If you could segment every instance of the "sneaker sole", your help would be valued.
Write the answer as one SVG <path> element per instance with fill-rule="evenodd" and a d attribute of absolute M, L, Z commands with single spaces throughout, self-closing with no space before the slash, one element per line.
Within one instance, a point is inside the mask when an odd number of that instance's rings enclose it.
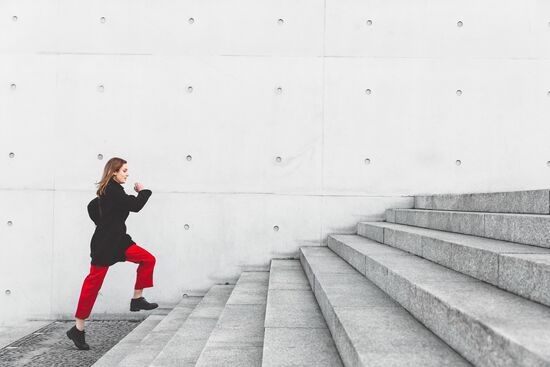
<path fill-rule="evenodd" d="M 143 308 L 136 309 L 132 309 L 131 307 L 130 311 L 133 312 L 137 312 L 141 310 L 149 311 L 158 308 L 158 306 L 150 309 L 141 309 Z"/>

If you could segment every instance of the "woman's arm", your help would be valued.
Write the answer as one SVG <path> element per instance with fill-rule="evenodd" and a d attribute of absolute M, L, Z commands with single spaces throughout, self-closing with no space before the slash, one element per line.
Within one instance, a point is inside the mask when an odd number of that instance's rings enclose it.
<path fill-rule="evenodd" d="M 131 195 L 126 194 L 122 188 L 115 188 L 112 192 L 112 197 L 114 202 L 118 205 L 122 206 L 123 208 L 132 212 L 139 212 L 145 205 L 149 198 L 152 194 L 152 190 L 144 189 L 140 190 L 137 196 Z"/>

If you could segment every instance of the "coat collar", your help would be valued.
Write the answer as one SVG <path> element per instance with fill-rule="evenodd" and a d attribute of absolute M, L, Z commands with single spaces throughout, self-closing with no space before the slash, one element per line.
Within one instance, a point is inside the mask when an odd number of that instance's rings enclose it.
<path fill-rule="evenodd" d="M 111 177 L 108 183 L 108 185 L 115 185 L 121 187 L 123 186 L 115 180 L 114 177 Z"/>

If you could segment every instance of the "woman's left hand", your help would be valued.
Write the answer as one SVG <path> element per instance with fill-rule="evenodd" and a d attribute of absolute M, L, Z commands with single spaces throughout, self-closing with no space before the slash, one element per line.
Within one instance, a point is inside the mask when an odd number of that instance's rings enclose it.
<path fill-rule="evenodd" d="M 142 183 L 136 182 L 134 185 L 134 190 L 139 193 L 140 191 L 144 189 L 144 185 Z"/>

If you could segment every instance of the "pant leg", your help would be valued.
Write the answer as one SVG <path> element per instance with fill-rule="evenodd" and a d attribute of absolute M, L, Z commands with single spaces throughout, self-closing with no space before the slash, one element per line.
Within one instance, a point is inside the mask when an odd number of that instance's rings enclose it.
<path fill-rule="evenodd" d="M 88 318 L 90 314 L 109 267 L 91 265 L 90 273 L 84 280 L 81 291 L 75 316 L 77 318 L 84 319 Z"/>
<path fill-rule="evenodd" d="M 153 273 L 156 261 L 155 257 L 147 251 L 136 244 L 134 244 L 127 249 L 125 253 L 127 261 L 138 263 L 136 282 L 134 289 L 140 289 L 153 287 Z"/>

